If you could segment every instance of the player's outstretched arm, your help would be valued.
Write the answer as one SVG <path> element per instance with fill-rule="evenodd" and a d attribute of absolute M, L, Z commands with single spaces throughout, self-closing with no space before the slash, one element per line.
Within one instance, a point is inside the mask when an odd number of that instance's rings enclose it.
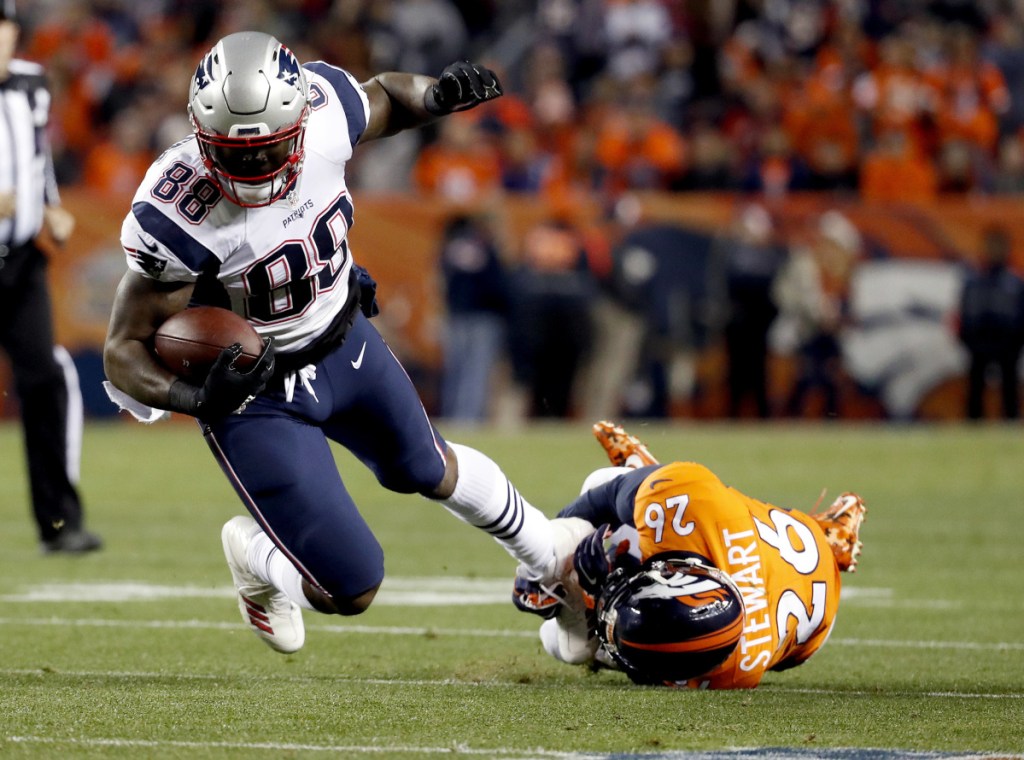
<path fill-rule="evenodd" d="M 424 125 L 439 117 L 458 111 L 470 109 L 502 95 L 502 87 L 494 72 L 478 64 L 462 61 L 448 65 L 437 79 L 421 75 L 398 72 L 384 72 L 361 84 L 369 100 L 370 119 L 360 141 L 366 141 L 395 134 L 403 130 Z"/>

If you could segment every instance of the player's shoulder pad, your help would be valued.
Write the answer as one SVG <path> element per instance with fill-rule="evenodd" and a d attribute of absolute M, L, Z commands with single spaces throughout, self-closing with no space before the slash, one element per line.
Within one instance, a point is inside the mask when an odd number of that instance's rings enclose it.
<path fill-rule="evenodd" d="M 322 61 L 313 61 L 302 65 L 309 75 L 309 101 L 311 111 L 315 112 L 326 108 L 333 102 L 339 104 L 344 111 L 348 125 L 350 142 L 355 145 L 365 129 L 369 118 L 369 101 L 365 92 L 352 75 L 345 70 Z"/>
<path fill-rule="evenodd" d="M 641 486 L 641 493 L 648 494 L 685 487 L 700 482 L 718 482 L 718 478 L 710 469 L 703 465 L 692 461 L 678 461 L 664 464 L 648 474 Z"/>
<path fill-rule="evenodd" d="M 166 215 L 160 204 L 144 201 L 136 201 L 122 223 L 120 241 L 127 257 L 130 268 L 153 279 L 167 281 L 194 281 L 201 271 L 217 261 L 216 252 L 196 237 L 177 225 L 170 216 Z"/>
<path fill-rule="evenodd" d="M 151 173 L 155 171 L 162 172 L 169 163 L 176 162 L 183 162 L 201 172 L 205 172 L 202 156 L 199 150 L 198 142 L 194 134 L 189 134 L 167 147 L 154 159 L 147 172 Z M 144 181 L 142 187 L 147 186 Z"/>

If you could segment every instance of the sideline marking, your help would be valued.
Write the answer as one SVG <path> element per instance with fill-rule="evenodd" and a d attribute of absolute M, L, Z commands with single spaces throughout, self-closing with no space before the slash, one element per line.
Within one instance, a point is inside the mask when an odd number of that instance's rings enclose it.
<path fill-rule="evenodd" d="M 651 753 L 597 753 L 582 751 L 562 751 L 537 748 L 523 749 L 502 747 L 494 748 L 473 748 L 459 742 L 447 747 L 396 745 L 328 745 L 257 742 L 207 742 L 172 740 L 167 741 L 108 738 L 85 739 L 30 736 L 9 736 L 6 741 L 18 744 L 69 744 L 77 746 L 141 748 L 237 749 L 300 752 L 322 752 L 354 754 L 407 753 L 452 755 L 457 754 L 529 758 L 546 757 L 576 760 L 771 760 L 894 760 L 898 758 L 915 759 L 978 760 L 997 757 L 1001 760 L 1020 760 L 1020 754 L 924 751 L 905 751 L 870 748 L 824 748 L 802 749 L 780 747 L 766 748 L 735 748 L 707 751 L 688 751 L 670 750 Z"/>
<path fill-rule="evenodd" d="M 140 748 L 155 748 L 168 747 L 198 749 L 237 749 L 298 752 L 323 752 L 351 754 L 409 753 L 432 754 L 465 754 L 495 756 L 564 758 L 575 760 L 602 760 L 610 755 L 538 749 L 525 750 L 508 748 L 471 748 L 460 743 L 447 747 L 420 747 L 404 745 L 361 746 L 357 745 L 323 745 L 267 742 L 173 741 L 140 740 L 109 738 L 83 739 L 69 738 L 65 739 L 35 736 L 11 736 L 6 739 L 12 743 L 29 744 L 68 744 L 80 746 L 98 746 Z M 656 757 L 666 757 L 663 753 Z"/>

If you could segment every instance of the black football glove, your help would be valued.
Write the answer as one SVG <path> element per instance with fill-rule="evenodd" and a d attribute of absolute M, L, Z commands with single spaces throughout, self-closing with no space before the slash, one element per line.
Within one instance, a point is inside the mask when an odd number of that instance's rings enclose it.
<path fill-rule="evenodd" d="M 609 540 L 612 534 L 609 524 L 604 524 L 579 543 L 574 553 L 573 562 L 581 588 L 588 594 L 596 598 L 607 583 L 609 575 L 616 569 L 624 566 L 632 574 L 640 564 L 629 552 L 629 540 L 624 540 L 613 543 Z"/>
<path fill-rule="evenodd" d="M 241 413 L 249 402 L 263 390 L 273 373 L 275 364 L 274 353 L 272 349 L 272 337 L 264 341 L 264 350 L 249 370 L 244 372 L 234 366 L 242 351 L 242 344 L 236 343 L 222 350 L 209 372 L 201 388 L 181 380 L 175 381 L 171 386 L 169 396 L 172 408 L 191 415 L 205 421 L 219 418 L 234 413 Z"/>
<path fill-rule="evenodd" d="M 449 65 L 443 70 L 437 82 L 428 89 L 424 98 L 424 106 L 428 112 L 436 116 L 443 116 L 454 112 L 467 110 L 487 101 L 500 97 L 503 93 L 502 87 L 495 73 L 485 67 L 465 61 L 460 61 Z"/>
<path fill-rule="evenodd" d="M 611 533 L 609 524 L 603 524 L 578 544 L 575 550 L 573 558 L 573 566 L 576 571 L 581 588 L 590 595 L 596 597 L 604 586 L 613 569 L 613 565 L 606 542 L 607 538 Z"/>

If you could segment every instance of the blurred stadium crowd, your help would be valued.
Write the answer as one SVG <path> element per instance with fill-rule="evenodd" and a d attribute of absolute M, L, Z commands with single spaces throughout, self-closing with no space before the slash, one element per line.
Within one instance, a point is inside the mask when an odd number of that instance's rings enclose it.
<path fill-rule="evenodd" d="M 393 145 L 362 161 L 356 187 L 423 190 L 459 199 L 492 189 L 543 194 L 563 203 L 579 192 L 615 193 L 627 189 L 694 190 L 845 190 L 869 198 L 927 198 L 946 192 L 999 193 L 1024 191 L 1024 101 L 1009 96 L 1024 85 L 1024 6 L 1011 0 L 456 0 L 235 0 L 41 0 L 21 4 L 24 56 L 45 63 L 53 80 L 57 127 L 54 137 L 60 179 L 102 192 L 131 191 L 155 152 L 189 132 L 183 108 L 192 67 L 211 42 L 226 32 L 255 27 L 277 35 L 304 60 L 323 59 L 349 69 L 359 79 L 392 69 L 437 74 L 446 63 L 459 58 L 481 59 L 501 72 L 509 96 L 470 116 L 448 120 L 439 131 L 408 135 L 403 150 Z"/>
<path fill-rule="evenodd" d="M 980 397 L 994 361 L 1004 377 L 1003 417 L 1018 415 L 1016 369 L 1024 332 L 1024 283 L 1011 272 L 1012 231 L 994 225 L 966 248 L 937 235 L 940 264 L 884 260 L 862 227 L 834 208 L 876 204 L 1000 198 L 1024 192 L 1024 96 L 1024 6 L 1017 0 L 111 0 L 41 0 L 21 4 L 22 56 L 45 64 L 53 86 L 54 156 L 60 183 L 124 203 L 159 150 L 191 133 L 184 107 L 195 64 L 217 38 L 237 30 L 272 32 L 304 61 L 322 59 L 347 69 L 361 82 L 386 69 L 438 74 L 446 64 L 466 57 L 499 72 L 507 96 L 429 127 L 361 147 L 347 169 L 349 185 L 364 199 L 379 191 L 467 207 L 446 217 L 427 245 L 442 282 L 441 367 L 421 367 L 403 350 L 397 288 L 381 322 L 434 411 L 466 422 L 484 419 L 504 402 L 522 416 L 863 416 L 913 418 L 928 391 L 949 378 L 970 379 L 970 399 L 955 398 L 956 415 L 983 416 Z M 672 198 L 727 191 L 741 202 L 701 231 L 680 226 L 670 214 L 641 220 L 634 198 L 650 191 Z M 530 199 L 551 215 L 510 240 L 494 199 Z M 801 215 L 795 238 L 774 202 L 809 192 L 833 204 Z M 959 299 L 971 277 L 982 281 L 967 304 Z M 978 335 L 1001 335 L 997 346 L 978 346 Z M 987 262 L 972 274 L 970 258 Z M 851 412 L 850 398 L 869 400 Z M 972 325 L 951 324 L 971 313 Z"/>

